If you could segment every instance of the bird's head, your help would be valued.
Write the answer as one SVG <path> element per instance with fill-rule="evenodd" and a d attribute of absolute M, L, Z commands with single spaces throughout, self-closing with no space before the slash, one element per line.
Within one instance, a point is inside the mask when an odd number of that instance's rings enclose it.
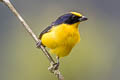
<path fill-rule="evenodd" d="M 80 22 L 88 20 L 88 18 L 77 12 L 69 12 L 72 14 L 73 20 L 78 20 Z"/>
<path fill-rule="evenodd" d="M 81 14 L 77 12 L 70 12 L 61 16 L 52 24 L 57 25 L 64 23 L 67 24 L 72 24 L 85 21 L 89 18 L 87 18 Z"/>

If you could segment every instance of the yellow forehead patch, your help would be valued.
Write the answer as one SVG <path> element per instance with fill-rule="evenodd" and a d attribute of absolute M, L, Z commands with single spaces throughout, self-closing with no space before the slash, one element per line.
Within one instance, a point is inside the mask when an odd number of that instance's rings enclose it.
<path fill-rule="evenodd" d="M 77 16 L 81 17 L 83 15 L 77 12 L 69 12 Z"/>

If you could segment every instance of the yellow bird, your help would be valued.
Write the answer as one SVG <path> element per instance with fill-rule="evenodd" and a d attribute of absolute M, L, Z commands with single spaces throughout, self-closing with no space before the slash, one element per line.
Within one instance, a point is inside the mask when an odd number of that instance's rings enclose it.
<path fill-rule="evenodd" d="M 58 61 L 59 63 L 59 58 L 62 57 L 67 56 L 75 45 L 76 43 L 80 42 L 80 34 L 78 28 L 78 24 L 79 26 L 80 22 L 88 20 L 87 19 L 87 18 L 81 14 L 77 12 L 70 12 L 61 16 L 54 22 L 44 30 L 41 33 L 39 37 L 40 41 L 40 44 L 38 46 L 42 45 L 49 48 L 51 53 L 57 54 L 55 55 L 58 56 Z"/>

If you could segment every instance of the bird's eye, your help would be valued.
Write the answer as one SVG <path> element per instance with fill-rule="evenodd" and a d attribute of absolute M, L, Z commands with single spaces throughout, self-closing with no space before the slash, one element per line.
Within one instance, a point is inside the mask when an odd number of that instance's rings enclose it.
<path fill-rule="evenodd" d="M 72 16 L 71 18 L 76 20 L 82 17 L 74 15 L 73 15 Z"/>
<path fill-rule="evenodd" d="M 73 15 L 72 14 L 72 18 L 75 18 L 77 16 Z"/>
<path fill-rule="evenodd" d="M 73 20 L 77 20 L 81 17 L 74 15 L 73 15 L 72 18 Z"/>

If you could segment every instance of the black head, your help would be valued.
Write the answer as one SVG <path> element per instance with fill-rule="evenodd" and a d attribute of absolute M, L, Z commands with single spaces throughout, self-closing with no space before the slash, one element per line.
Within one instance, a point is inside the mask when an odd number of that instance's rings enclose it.
<path fill-rule="evenodd" d="M 80 13 L 75 12 L 71 12 L 67 14 L 65 14 L 61 16 L 54 22 L 53 21 L 53 25 L 58 25 L 63 23 L 68 24 L 73 24 L 79 22 L 81 22 L 87 20 L 87 18 L 86 17 L 81 15 Z"/>

